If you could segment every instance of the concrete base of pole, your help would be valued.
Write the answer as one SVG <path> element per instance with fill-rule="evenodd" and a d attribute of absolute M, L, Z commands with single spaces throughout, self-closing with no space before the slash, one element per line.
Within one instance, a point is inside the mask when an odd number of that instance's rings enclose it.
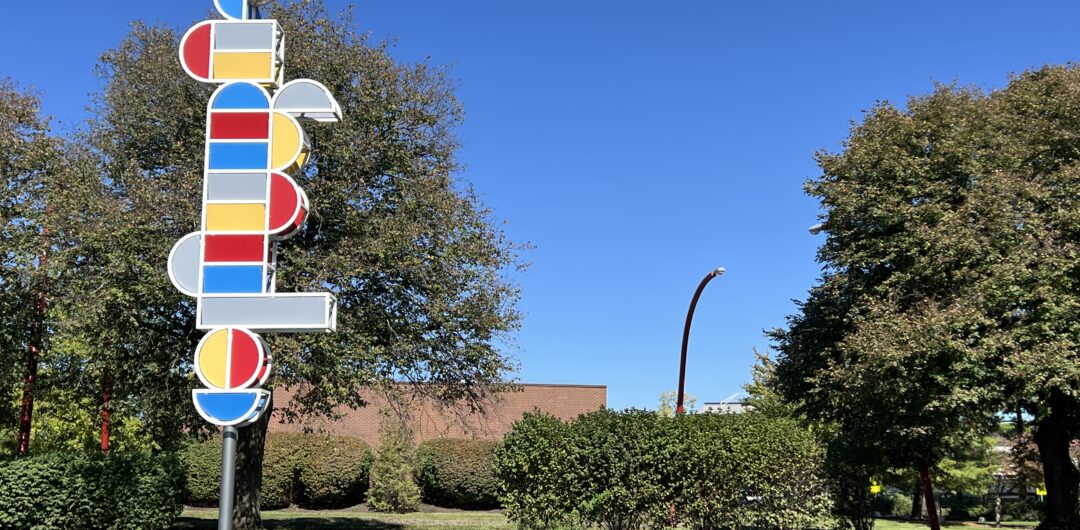
<path fill-rule="evenodd" d="M 223 427 L 223 454 L 219 506 L 219 515 L 218 530 L 231 530 L 233 514 L 235 494 L 236 455 L 237 451 L 237 427 Z"/>

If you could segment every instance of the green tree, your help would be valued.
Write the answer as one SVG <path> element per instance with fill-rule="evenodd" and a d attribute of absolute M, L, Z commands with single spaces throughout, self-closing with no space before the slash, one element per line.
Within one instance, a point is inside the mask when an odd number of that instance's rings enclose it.
<path fill-rule="evenodd" d="M 459 179 L 456 129 L 463 115 L 447 71 L 425 64 L 400 64 L 392 59 L 386 45 L 372 43 L 356 30 L 352 12 L 329 13 L 320 1 L 278 3 L 270 11 L 288 37 L 287 76 L 317 79 L 328 86 L 341 104 L 345 118 L 339 125 L 306 127 L 315 148 L 315 158 L 298 180 L 314 206 L 306 230 L 282 245 L 279 255 L 279 291 L 331 291 L 339 299 L 338 332 L 326 335 L 267 335 L 275 358 L 272 385 L 297 390 L 291 402 L 276 404 L 287 420 L 317 414 L 332 415 L 337 407 L 364 407 L 363 390 L 393 391 L 399 381 L 442 402 L 480 406 L 514 368 L 500 347 L 521 318 L 515 308 L 518 292 L 509 275 L 522 266 L 517 257 L 521 247 L 508 240 L 471 189 Z M 193 302 L 176 292 L 165 274 L 167 256 L 174 242 L 199 227 L 207 101 L 212 89 L 188 78 L 176 62 L 179 35 L 171 29 L 137 24 L 122 44 L 104 53 L 98 70 L 104 86 L 93 102 L 94 114 L 78 142 L 89 147 L 96 165 L 82 188 L 64 191 L 71 209 L 85 201 L 92 215 L 79 213 L 67 237 L 74 243 L 65 263 L 72 280 L 63 310 L 67 319 L 58 332 L 83 345 L 83 354 L 72 373 L 110 369 L 115 407 L 136 411 L 161 447 L 175 446 L 187 432 L 207 431 L 190 404 L 192 353 L 201 334 L 193 329 Z M 259 528 L 258 498 L 265 420 L 240 432 L 236 528 Z"/>
<path fill-rule="evenodd" d="M 367 492 L 367 499 L 370 509 L 381 512 L 405 513 L 416 511 L 421 501 L 421 493 L 415 479 L 415 472 L 413 464 L 415 450 L 412 433 L 405 420 L 388 415 L 383 419 L 380 443 L 374 455 L 370 473 L 370 485 Z"/>
<path fill-rule="evenodd" d="M 1068 454 L 1069 443 L 1078 436 L 1080 366 L 1075 362 L 1078 301 L 1080 206 L 1075 191 L 1080 183 L 1080 71 L 1072 67 L 1047 67 L 1013 77 L 1006 88 L 987 94 L 979 90 L 940 85 L 929 95 L 909 99 L 906 110 L 882 102 L 854 126 L 842 152 L 817 155 L 824 174 L 807 185 L 808 192 L 822 202 L 828 236 L 819 253 L 824 275 L 787 328 L 774 334 L 781 352 L 778 370 L 780 392 L 810 414 L 854 426 L 875 442 L 866 449 L 881 453 L 890 467 L 931 467 L 941 461 L 952 437 L 990 431 L 996 411 L 1018 409 L 1034 416 L 1035 436 L 1046 472 L 1048 517 L 1041 528 L 1077 528 L 1077 494 L 1080 474 Z"/>
<path fill-rule="evenodd" d="M 677 395 L 676 391 L 665 391 L 660 394 L 657 413 L 665 417 L 674 417 L 677 406 Z M 684 410 L 692 414 L 697 405 L 697 398 L 691 394 L 684 394 Z"/>

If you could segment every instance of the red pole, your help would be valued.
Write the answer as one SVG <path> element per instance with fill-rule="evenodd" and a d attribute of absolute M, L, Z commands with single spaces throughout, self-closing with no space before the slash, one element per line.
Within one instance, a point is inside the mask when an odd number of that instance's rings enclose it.
<path fill-rule="evenodd" d="M 37 346 L 32 340 L 27 355 L 27 364 L 20 415 L 20 421 L 18 433 L 18 453 L 24 455 L 29 452 L 29 448 L 34 401 L 33 396 L 33 387 L 36 381 L 38 369 L 38 355 L 39 351 Z"/>
<path fill-rule="evenodd" d="M 105 367 L 103 373 L 103 404 L 101 412 L 102 421 L 101 434 L 101 446 L 102 452 L 109 453 L 110 415 L 109 406 L 111 390 L 111 379 L 108 367 Z"/>
<path fill-rule="evenodd" d="M 39 255 L 38 272 L 39 285 L 35 290 L 35 308 L 30 340 L 28 346 L 27 358 L 18 434 L 18 453 L 24 455 L 29 452 L 30 439 L 32 423 L 34 400 L 33 388 L 37 378 L 40 352 L 44 341 L 46 301 L 46 287 L 48 254 L 46 250 Z M 43 229 L 47 249 L 48 243 L 48 227 Z"/>
<path fill-rule="evenodd" d="M 725 268 L 719 267 L 706 275 L 697 288 L 694 294 L 687 314 L 682 341 L 679 379 L 677 395 L 676 414 L 682 414 L 685 412 L 684 407 L 684 389 L 688 343 L 690 329 L 695 309 L 700 296 L 706 285 L 714 278 L 721 275 L 725 272 Z"/>

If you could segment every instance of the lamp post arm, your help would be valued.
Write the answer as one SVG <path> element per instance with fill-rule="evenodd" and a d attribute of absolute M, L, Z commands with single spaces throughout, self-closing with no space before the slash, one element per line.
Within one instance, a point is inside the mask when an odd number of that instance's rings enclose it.
<path fill-rule="evenodd" d="M 684 388 L 686 369 L 686 365 L 689 334 L 694 313 L 699 299 L 706 285 L 714 278 L 726 272 L 723 268 L 717 268 L 706 275 L 700 283 L 694 294 L 686 317 L 682 339 L 679 381 L 677 396 L 676 410 L 676 414 L 682 414 L 685 412 L 684 407 Z"/>

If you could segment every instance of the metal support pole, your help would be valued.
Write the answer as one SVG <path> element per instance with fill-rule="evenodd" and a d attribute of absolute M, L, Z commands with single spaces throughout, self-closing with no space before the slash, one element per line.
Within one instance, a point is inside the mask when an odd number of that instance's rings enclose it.
<path fill-rule="evenodd" d="M 233 426 L 225 426 L 223 430 L 223 453 L 219 508 L 219 515 L 218 530 L 232 530 L 235 484 L 237 441 L 237 428 Z"/>
<path fill-rule="evenodd" d="M 687 315 L 685 323 L 681 349 L 679 378 L 676 405 L 676 414 L 680 415 L 684 413 L 684 389 L 686 370 L 686 365 L 689 334 L 694 312 L 700 296 L 703 290 L 710 280 L 725 273 L 724 267 L 719 267 L 705 276 L 694 293 Z"/>

